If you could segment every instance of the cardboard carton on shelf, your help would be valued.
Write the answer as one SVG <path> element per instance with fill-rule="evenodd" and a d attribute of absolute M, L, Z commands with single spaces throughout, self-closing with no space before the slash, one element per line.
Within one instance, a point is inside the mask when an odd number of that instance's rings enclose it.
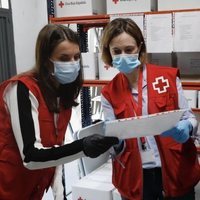
<path fill-rule="evenodd" d="M 94 80 L 96 79 L 98 75 L 97 62 L 97 55 L 96 53 L 92 53 L 88 52 L 86 53 L 81 53 L 82 58 L 83 70 L 83 74 L 84 80 Z"/>
<path fill-rule="evenodd" d="M 81 199 L 92 200 L 113 200 L 113 196 L 112 192 L 115 188 L 113 184 L 112 183 L 112 168 L 111 161 L 108 161 L 100 167 L 95 170 L 86 176 L 79 180 L 76 184 L 72 185 L 72 199 L 75 200 Z"/>
<path fill-rule="evenodd" d="M 99 53 L 98 56 L 98 64 L 99 76 L 99 80 L 112 80 L 119 72 L 116 68 L 110 67 L 109 67 L 106 65 L 105 64 L 102 60 L 101 57 L 101 53 Z"/>
<path fill-rule="evenodd" d="M 150 53 L 149 52 L 148 57 L 150 63 L 162 66 L 173 66 L 172 54 L 170 53 Z"/>
<path fill-rule="evenodd" d="M 184 90 L 184 94 L 188 102 L 190 108 L 197 108 L 197 100 L 198 96 L 197 98 L 198 91 L 196 90 Z"/>
<path fill-rule="evenodd" d="M 176 53 L 177 65 L 180 70 L 180 74 L 185 76 L 188 75 L 200 75 L 200 52 L 178 52 Z"/>
<path fill-rule="evenodd" d="M 157 10 L 157 7 L 156 0 L 131 0 L 127 1 L 121 0 L 107 0 L 107 14 L 114 14 L 125 13 L 142 12 L 146 12 L 153 11 Z"/>
<path fill-rule="evenodd" d="M 66 17 L 77 16 L 81 16 L 97 14 L 106 14 L 106 0 L 55 0 L 55 17 Z"/>
<path fill-rule="evenodd" d="M 198 0 L 158 0 L 158 11 L 171 10 L 176 10 L 181 9 L 179 10 L 188 9 L 199 9 L 200 7 L 200 1 Z"/>

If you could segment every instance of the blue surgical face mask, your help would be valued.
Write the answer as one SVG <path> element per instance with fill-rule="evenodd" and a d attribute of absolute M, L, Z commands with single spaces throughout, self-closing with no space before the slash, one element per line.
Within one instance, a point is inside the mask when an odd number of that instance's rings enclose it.
<path fill-rule="evenodd" d="M 73 82 L 78 76 L 79 75 L 80 65 L 80 60 L 76 61 L 70 62 L 52 61 L 54 65 L 54 75 L 58 82 L 62 84 L 65 84 Z"/>
<path fill-rule="evenodd" d="M 138 54 L 120 54 L 118 55 L 114 55 L 113 58 L 112 64 L 114 68 L 117 68 L 120 72 L 125 73 L 129 73 L 131 72 L 142 63 L 140 61 L 138 58 Z"/>

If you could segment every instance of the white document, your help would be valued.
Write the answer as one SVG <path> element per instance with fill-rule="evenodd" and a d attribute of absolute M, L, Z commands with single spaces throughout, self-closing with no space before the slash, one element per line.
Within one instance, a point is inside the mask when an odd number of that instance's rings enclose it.
<path fill-rule="evenodd" d="M 146 23 L 146 34 L 147 52 L 150 53 L 171 53 L 173 49 L 173 45 L 172 26 L 172 14 L 170 13 L 166 14 L 159 14 L 145 15 Z"/>
<path fill-rule="evenodd" d="M 165 131 L 170 129 L 174 127 L 181 118 L 183 114 L 186 110 L 185 109 L 183 110 L 177 110 L 148 115 L 146 116 L 135 117 L 116 120 L 110 121 L 106 121 L 104 125 L 105 131 L 105 135 L 108 136 L 115 136 L 121 139 L 125 139 L 132 138 L 147 136 L 154 135 L 158 135 Z"/>
<path fill-rule="evenodd" d="M 195 11 L 191 12 L 179 12 L 175 13 L 175 26 L 174 45 L 174 51 L 179 52 L 196 52 L 200 51 L 200 33 L 199 29 L 200 21 L 200 13 L 199 11 L 193 12 Z"/>

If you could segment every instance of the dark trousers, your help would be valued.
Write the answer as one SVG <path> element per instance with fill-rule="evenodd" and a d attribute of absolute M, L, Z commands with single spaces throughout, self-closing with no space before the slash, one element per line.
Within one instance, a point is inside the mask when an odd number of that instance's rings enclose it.
<path fill-rule="evenodd" d="M 163 196 L 162 179 L 161 168 L 154 168 L 152 169 L 144 169 L 143 172 L 143 200 L 195 200 L 195 193 L 193 189 L 190 193 L 189 193 L 181 197 L 171 198 L 164 198 Z M 122 197 L 122 200 L 129 200 L 127 199 Z"/>
<path fill-rule="evenodd" d="M 144 182 L 143 183 L 143 200 L 164 200 L 163 195 L 162 191 L 163 191 L 162 183 L 162 179 L 161 168 L 155 168 L 151 169 L 144 169 L 143 172 L 143 178 Z"/>

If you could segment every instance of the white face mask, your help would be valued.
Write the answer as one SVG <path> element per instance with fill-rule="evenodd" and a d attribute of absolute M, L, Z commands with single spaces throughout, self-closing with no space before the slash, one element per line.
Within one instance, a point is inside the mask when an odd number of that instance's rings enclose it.
<path fill-rule="evenodd" d="M 56 78 L 59 83 L 64 84 L 70 83 L 72 82 L 78 77 L 80 68 L 80 60 L 76 61 L 68 62 L 55 61 L 52 61 L 54 65 L 54 74 Z"/>

